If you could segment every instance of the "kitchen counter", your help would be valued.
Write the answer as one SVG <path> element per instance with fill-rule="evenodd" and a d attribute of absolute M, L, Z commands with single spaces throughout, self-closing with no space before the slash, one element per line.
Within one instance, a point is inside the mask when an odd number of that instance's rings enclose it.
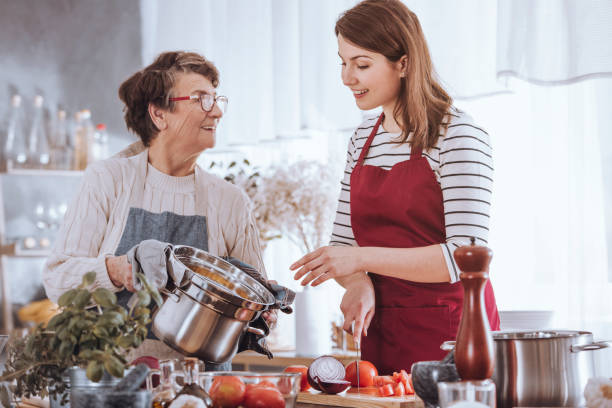
<path fill-rule="evenodd" d="M 340 395 L 328 395 L 314 391 L 308 392 L 303 392 L 298 395 L 296 408 L 318 408 L 341 407 L 364 408 L 420 408 L 424 407 L 424 402 L 414 395 L 399 397 L 378 397 L 374 395 L 376 387 L 364 387 L 359 390 L 352 388 L 345 393 Z"/>
<path fill-rule="evenodd" d="M 314 391 L 299 393 L 296 408 L 317 408 L 340 407 L 367 408 L 422 408 L 425 404 L 415 395 L 400 397 L 375 397 L 375 387 L 366 387 L 359 390 L 352 388 L 340 395 L 329 395 Z M 309 366 L 315 357 L 297 356 L 294 350 L 285 350 L 281 351 L 273 351 L 274 359 L 269 359 L 265 356 L 252 351 L 246 351 L 238 354 L 232 359 L 233 370 L 259 371 L 280 371 L 289 365 L 302 365 Z M 345 365 L 357 358 L 357 353 L 353 351 L 333 350 L 331 355 Z"/>
<path fill-rule="evenodd" d="M 316 357 L 308 357 L 296 355 L 295 351 L 273 351 L 274 359 L 269 359 L 265 356 L 253 351 L 246 351 L 238 354 L 233 358 L 232 363 L 235 368 L 244 371 L 260 371 L 262 368 L 266 370 L 283 369 L 290 365 L 303 365 L 308 366 Z M 357 358 L 357 353 L 352 351 L 334 350 L 331 355 L 340 361 L 344 366 Z"/>

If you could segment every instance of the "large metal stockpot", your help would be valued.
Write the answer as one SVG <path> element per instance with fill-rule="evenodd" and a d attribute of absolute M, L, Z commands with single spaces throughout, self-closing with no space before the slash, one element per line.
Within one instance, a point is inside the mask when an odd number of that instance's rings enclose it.
<path fill-rule="evenodd" d="M 493 378 L 497 388 L 497 407 L 535 406 L 581 406 L 585 404 L 583 392 L 589 378 L 594 376 L 594 360 L 592 350 L 597 350 L 611 346 L 608 342 L 593 342 L 592 333 L 584 331 L 567 331 L 546 330 L 542 331 L 507 331 L 493 332 L 495 351 L 495 368 Z"/>
<path fill-rule="evenodd" d="M 186 284 L 164 292 L 166 299 L 153 315 L 152 331 L 160 339 L 171 347 L 185 355 L 197 357 L 207 362 L 220 363 L 227 361 L 236 353 L 240 336 L 246 331 L 264 335 L 263 331 L 247 326 L 253 320 L 275 303 L 274 297 L 261 283 L 230 263 L 199 249 L 187 246 L 175 246 L 170 259 L 170 267 L 185 271 Z"/>

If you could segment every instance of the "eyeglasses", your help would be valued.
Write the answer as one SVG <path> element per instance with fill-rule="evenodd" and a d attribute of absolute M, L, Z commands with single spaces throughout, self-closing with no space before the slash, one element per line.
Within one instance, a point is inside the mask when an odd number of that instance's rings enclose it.
<path fill-rule="evenodd" d="M 228 98 L 225 96 L 214 96 L 210 94 L 203 93 L 199 95 L 194 95 L 181 97 L 177 97 L 169 98 L 169 101 L 195 100 L 200 100 L 201 105 L 202 109 L 206 112 L 210 112 L 215 104 L 218 106 L 222 113 L 226 113 L 228 102 Z"/>

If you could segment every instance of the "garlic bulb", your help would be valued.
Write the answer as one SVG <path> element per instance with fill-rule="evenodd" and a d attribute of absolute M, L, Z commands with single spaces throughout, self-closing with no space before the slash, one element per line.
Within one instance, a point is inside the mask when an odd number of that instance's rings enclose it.
<path fill-rule="evenodd" d="M 612 379 L 601 377 L 589 379 L 585 388 L 584 393 L 587 408 L 612 408 Z"/>
<path fill-rule="evenodd" d="M 200 399 L 194 396 L 184 394 L 179 396 L 170 404 L 169 408 L 208 408 L 204 402 Z"/>

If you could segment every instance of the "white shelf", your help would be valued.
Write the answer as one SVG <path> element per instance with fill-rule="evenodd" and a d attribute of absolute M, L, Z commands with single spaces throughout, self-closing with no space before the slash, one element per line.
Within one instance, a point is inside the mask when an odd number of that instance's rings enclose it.
<path fill-rule="evenodd" d="M 11 175 L 26 176 L 51 176 L 74 177 L 81 177 L 84 172 L 75 170 L 57 170 L 35 169 L 10 169 L 1 174 Z"/>
<path fill-rule="evenodd" d="M 4 245 L 0 246 L 0 255 L 12 257 L 29 258 L 35 258 L 48 257 L 52 251 L 49 249 L 28 249 L 20 248 L 13 243 L 13 244 Z"/>

